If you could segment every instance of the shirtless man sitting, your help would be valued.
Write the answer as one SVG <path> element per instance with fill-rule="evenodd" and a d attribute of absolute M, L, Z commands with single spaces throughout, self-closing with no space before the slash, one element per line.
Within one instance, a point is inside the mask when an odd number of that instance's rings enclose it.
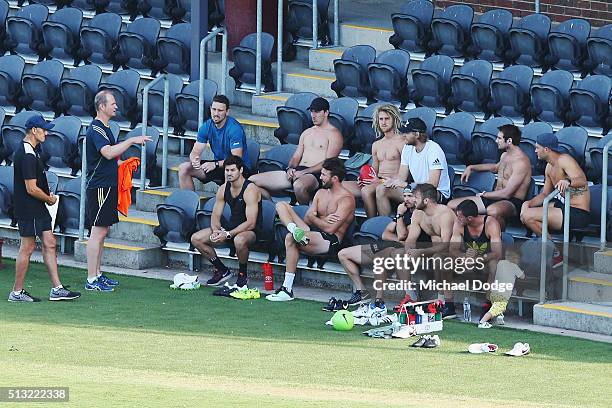
<path fill-rule="evenodd" d="M 558 139 L 553 133 L 546 133 L 537 137 L 535 151 L 539 160 L 546 160 L 545 179 L 545 184 L 540 194 L 523 204 L 520 216 L 524 225 L 538 236 L 542 236 L 543 212 L 542 202 L 555 188 L 559 190 L 560 194 L 549 203 L 548 218 L 548 227 L 555 232 L 563 229 L 565 192 L 568 188 L 570 192 L 570 217 L 569 224 L 570 228 L 583 228 L 589 224 L 590 214 L 590 194 L 585 174 L 576 161 L 571 155 L 560 153 L 558 149 Z"/>
<path fill-rule="evenodd" d="M 322 168 L 323 161 L 328 158 L 338 157 L 343 146 L 343 138 L 340 132 L 328 121 L 329 111 L 329 104 L 327 100 L 319 97 L 314 99 L 309 108 L 314 126 L 304 131 L 300 137 L 298 146 L 290 161 L 286 171 L 272 171 L 251 176 L 249 180 L 256 184 L 262 191 L 262 197 L 270 199 L 270 192 L 279 191 L 293 187 L 298 203 L 307 205 L 318 188 L 320 183 L 318 178 Z"/>
<path fill-rule="evenodd" d="M 367 179 L 356 181 L 344 181 L 343 186 L 353 193 L 356 198 L 361 197 L 368 217 L 373 217 L 378 214 L 376 200 L 376 188 L 383 180 L 394 177 L 399 173 L 401 153 L 405 143 L 404 137 L 398 132 L 398 128 L 401 123 L 401 118 L 399 110 L 395 105 L 389 104 L 384 104 L 378 106 L 373 115 L 373 126 L 378 140 L 373 143 L 372 148 L 372 167 L 377 175 L 377 179 Z"/>
<path fill-rule="evenodd" d="M 514 125 L 504 125 L 499 128 L 496 141 L 499 149 L 503 152 L 498 163 L 471 165 L 467 166 L 461 178 L 462 183 L 467 183 L 472 171 L 490 171 L 498 175 L 495 191 L 482 191 L 475 196 L 455 199 L 449 202 L 449 207 L 454 211 L 463 200 L 470 199 L 476 203 L 480 214 L 486 214 L 496 218 L 503 229 L 506 218 L 519 216 L 522 205 L 527 195 L 531 182 L 531 165 L 529 159 L 519 147 L 521 136 L 520 129 Z"/>
<path fill-rule="evenodd" d="M 321 173 L 322 189 L 317 192 L 303 220 L 296 214 L 291 205 L 285 202 L 278 202 L 276 209 L 281 221 L 290 231 L 285 238 L 286 256 L 286 271 L 283 285 L 273 294 L 267 296 L 266 299 L 272 301 L 289 301 L 294 299 L 292 288 L 300 253 L 301 252 L 307 255 L 319 255 L 323 254 L 334 255 L 338 253 L 346 232 L 354 218 L 355 200 L 352 194 L 341 185 L 346 171 L 343 162 L 337 158 L 330 158 L 323 161 Z"/>

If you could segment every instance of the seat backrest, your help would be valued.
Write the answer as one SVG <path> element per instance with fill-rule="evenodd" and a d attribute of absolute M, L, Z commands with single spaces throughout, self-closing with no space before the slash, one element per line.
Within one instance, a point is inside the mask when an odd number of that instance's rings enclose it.
<path fill-rule="evenodd" d="M 0 57 L 0 71 L 5 73 L 16 83 L 20 83 L 21 79 L 25 66 L 25 61 L 22 56 L 16 55 L 8 55 Z"/>
<path fill-rule="evenodd" d="M 55 193 L 57 190 L 59 179 L 58 175 L 53 172 L 49 171 L 46 171 L 45 173 L 47 180 L 48 185 L 50 192 Z"/>
<path fill-rule="evenodd" d="M 408 15 L 415 17 L 427 28 L 430 24 L 433 17 L 434 9 L 434 4 L 429 0 L 413 0 L 403 4 L 400 8 L 400 13 Z"/>
<path fill-rule="evenodd" d="M 46 5 L 39 4 L 32 4 L 20 8 L 14 16 L 17 17 L 26 19 L 30 21 L 40 30 L 43 22 L 47 19 L 49 11 Z"/>
<path fill-rule="evenodd" d="M 170 104 L 172 105 L 174 102 L 176 94 L 180 93 L 183 88 L 183 81 L 181 77 L 175 74 L 169 73 L 168 72 L 167 76 L 169 83 L 169 88 Z M 163 96 L 164 86 L 164 81 L 159 81 L 150 89 L 152 90 L 159 91 Z"/>
<path fill-rule="evenodd" d="M 253 139 L 247 137 L 246 141 L 248 154 L 249 159 L 251 163 L 251 173 L 255 170 L 260 157 L 261 147 L 260 143 Z"/>
<path fill-rule="evenodd" d="M 541 77 L 538 83 L 540 84 L 547 85 L 557 88 L 564 97 L 567 97 L 570 89 L 573 83 L 574 77 L 570 72 L 562 70 L 555 70 L 548 72 Z"/>
<path fill-rule="evenodd" d="M 124 70 L 119 71 L 114 73 L 108 77 L 104 83 L 109 84 L 116 85 L 126 90 L 127 94 L 132 97 L 136 96 L 139 85 L 140 79 L 140 75 L 136 70 L 130 69 Z"/>
<path fill-rule="evenodd" d="M 584 90 L 589 91 L 593 93 L 598 96 L 600 102 L 605 104 L 609 101 L 610 95 L 612 88 L 612 80 L 610 77 L 603 75 L 589 75 L 578 83 L 575 88 Z"/>
<path fill-rule="evenodd" d="M 581 19 L 571 19 L 563 22 L 556 26 L 551 29 L 550 34 L 555 33 L 560 33 L 570 35 L 575 38 L 581 44 L 585 44 L 588 37 L 590 33 L 591 28 L 589 23 L 585 20 Z"/>
<path fill-rule="evenodd" d="M 363 70 L 367 70 L 367 65 L 375 61 L 376 57 L 376 50 L 372 46 L 368 45 L 357 45 L 347 48 L 343 53 L 341 59 L 355 62 L 361 66 Z"/>
<path fill-rule="evenodd" d="M 49 132 L 59 133 L 65 136 L 69 140 L 76 146 L 77 141 L 79 135 L 81 131 L 82 125 L 81 119 L 75 116 L 62 116 L 53 120 L 54 127 Z"/>
<path fill-rule="evenodd" d="M 146 17 L 137 19 L 130 23 L 125 31 L 131 33 L 139 34 L 145 38 L 149 45 L 153 46 L 156 42 L 159 35 L 160 30 L 161 26 L 159 20 L 149 17 Z"/>
<path fill-rule="evenodd" d="M 39 75 L 49 80 L 52 85 L 57 88 L 61 80 L 64 70 L 64 65 L 60 61 L 56 60 L 46 60 L 38 63 L 34 66 L 31 72 L 33 74 Z"/>
<path fill-rule="evenodd" d="M 437 115 L 435 110 L 431 108 L 427 107 L 420 107 L 413 109 L 409 110 L 402 115 L 402 121 L 406 121 L 412 118 L 418 118 L 424 121 L 426 125 L 427 129 L 427 133 L 430 137 L 432 135 L 433 127 L 435 126 L 436 116 Z"/>
<path fill-rule="evenodd" d="M 172 26 L 165 33 L 164 37 L 169 38 L 175 39 L 179 41 L 188 49 L 190 49 L 191 33 L 191 23 L 180 23 Z"/>
<path fill-rule="evenodd" d="M 513 121 L 511 119 L 504 117 L 495 117 L 488 120 L 481 124 L 477 131 L 480 133 L 484 133 L 492 135 L 496 138 L 500 126 L 513 124 Z"/>
<path fill-rule="evenodd" d="M 11 118 L 9 124 L 13 126 L 18 126 L 24 128 L 25 128 L 25 124 L 29 118 L 35 115 L 41 115 L 40 112 L 34 111 L 22 111 Z"/>
<path fill-rule="evenodd" d="M 287 167 L 290 160 L 297 149 L 297 145 L 289 144 L 285 144 L 273 147 L 264 153 L 263 158 L 260 159 L 260 161 L 272 161 L 279 164 L 283 170 Z M 260 171 L 264 170 L 260 165 Z M 274 168 L 274 170 L 278 170 L 278 168 Z"/>
<path fill-rule="evenodd" d="M 121 28 L 122 23 L 122 19 L 120 15 L 114 13 L 110 13 L 106 13 L 98 14 L 90 21 L 88 26 L 93 28 L 97 28 L 102 30 L 108 34 L 112 41 L 117 41 L 118 36 Z"/>
<path fill-rule="evenodd" d="M 392 220 L 389 216 L 378 216 L 366 219 L 359 229 L 359 232 L 364 233 L 370 234 L 376 237 L 381 238 L 383 233 L 388 225 Z"/>
<path fill-rule="evenodd" d="M 472 114 L 465 112 L 458 112 L 452 114 L 448 116 L 441 122 L 441 126 L 451 128 L 456 130 L 467 140 L 471 140 L 471 134 L 474 129 L 476 121 L 474 116 Z"/>
<path fill-rule="evenodd" d="M 9 3 L 5 0 L 0 0 L 0 25 L 4 27 L 5 25 L 6 19 L 8 15 L 9 7 Z"/>
<path fill-rule="evenodd" d="M 10 193 L 14 192 L 14 166 L 4 166 L 3 164 L 0 168 L 0 184 L 4 185 L 8 189 Z"/>
<path fill-rule="evenodd" d="M 588 133 L 584 128 L 577 126 L 572 126 L 570 127 L 563 128 L 555 133 L 560 144 L 571 146 L 577 156 L 573 157 L 577 160 L 580 165 L 584 164 L 586 147 L 588 139 Z"/>
<path fill-rule="evenodd" d="M 471 187 L 477 191 L 492 191 L 495 184 L 496 179 L 494 174 L 488 171 L 473 171 L 471 174 L 467 184 L 462 183 L 454 186 L 457 187 L 463 186 L 467 186 Z"/>
<path fill-rule="evenodd" d="M 521 29 L 532 31 L 541 41 L 545 41 L 550 31 L 551 24 L 551 20 L 546 14 L 535 13 L 524 17 L 516 23 L 516 28 Z"/>
<path fill-rule="evenodd" d="M 538 136 L 545 133 L 552 133 L 553 129 L 551 125 L 545 122 L 533 122 L 523 127 L 522 132 L 522 139 L 526 139 L 531 140 L 535 142 Z"/>
<path fill-rule="evenodd" d="M 534 72 L 532 68 L 525 65 L 514 65 L 506 68 L 499 74 L 498 78 L 510 81 L 515 82 L 524 93 L 528 93 L 530 87 L 532 83 Z"/>
<path fill-rule="evenodd" d="M 160 133 L 158 129 L 154 127 L 147 126 L 145 134 L 151 138 L 152 140 L 146 143 L 146 148 L 147 160 L 156 155 L 157 148 L 159 141 L 160 137 Z M 130 157 L 141 157 L 141 150 L 139 145 L 133 145 L 121 156 L 124 160 Z M 140 136 L 143 134 L 142 130 L 142 126 L 138 126 L 122 138 L 117 138 L 118 142 L 128 139 L 131 137 Z"/>
<path fill-rule="evenodd" d="M 483 60 L 473 60 L 464 64 L 459 70 L 459 74 L 466 75 L 470 76 L 474 78 L 479 82 L 481 86 L 488 86 L 490 81 L 493 69 L 492 65 L 490 62 Z"/>
<path fill-rule="evenodd" d="M 503 9 L 494 9 L 488 11 L 481 15 L 478 19 L 478 23 L 490 25 L 497 28 L 501 33 L 507 33 L 512 25 L 513 19 L 512 15 L 509 10 Z"/>
<path fill-rule="evenodd" d="M 198 194 L 193 191 L 187 190 L 178 190 L 171 193 L 166 200 L 164 204 L 175 206 L 182 209 L 189 217 L 195 221 L 195 214 L 199 207 L 200 203 L 200 198 Z"/>
<path fill-rule="evenodd" d="M 261 35 L 262 56 L 262 60 L 266 61 L 270 61 L 272 52 L 274 45 L 274 37 L 270 34 L 266 32 L 262 32 Z M 256 43 L 257 33 L 251 33 L 246 36 L 241 40 L 240 45 L 242 47 L 249 48 L 255 51 L 256 49 Z"/>
<path fill-rule="evenodd" d="M 330 103 L 330 113 L 336 114 L 342 117 L 347 125 L 351 127 L 354 126 L 355 117 L 356 117 L 359 106 L 358 102 L 354 99 L 349 97 L 343 97 L 336 99 L 332 99 Z"/>
<path fill-rule="evenodd" d="M 398 73 L 402 79 L 406 78 L 410 62 L 410 55 L 407 51 L 403 50 L 388 50 L 377 56 L 375 62 L 388 65 L 394 68 Z"/>
<path fill-rule="evenodd" d="M 102 76 L 102 70 L 98 66 L 93 64 L 89 64 L 74 68 L 68 71 L 65 78 L 68 78 L 78 80 L 84 82 L 92 93 L 96 92 L 99 86 Z"/>
<path fill-rule="evenodd" d="M 308 108 L 313 100 L 319 96 L 315 94 L 310 92 L 303 92 L 294 94 L 288 98 L 285 104 L 286 107 L 294 108 L 304 112 L 304 113 L 308 113 Z"/>
<path fill-rule="evenodd" d="M 420 67 L 420 69 L 429 71 L 437 73 L 439 75 L 440 79 L 444 81 L 444 83 L 449 83 L 452 75 L 453 74 L 454 62 L 452 58 L 448 56 L 444 55 L 436 55 L 428 58 L 424 60 Z"/>
<path fill-rule="evenodd" d="M 453 21 L 459 24 L 464 31 L 468 31 L 472 23 L 474 12 L 471 6 L 460 4 L 462 5 L 456 5 L 450 6 L 441 11 L 436 15 L 433 17 Z"/>
<path fill-rule="evenodd" d="M 78 36 L 81 26 L 83 18 L 83 13 L 80 9 L 72 7 L 65 7 L 55 11 L 55 12 L 46 20 L 63 24 L 68 27 L 73 34 Z"/>

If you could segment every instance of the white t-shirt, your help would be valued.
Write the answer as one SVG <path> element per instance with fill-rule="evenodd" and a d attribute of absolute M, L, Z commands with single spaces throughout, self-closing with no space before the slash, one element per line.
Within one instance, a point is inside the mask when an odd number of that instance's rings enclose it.
<path fill-rule="evenodd" d="M 436 142 L 428 140 L 425 145 L 422 151 L 417 152 L 414 146 L 410 145 L 405 145 L 401 154 L 401 164 L 408 166 L 410 173 L 417 184 L 428 183 L 430 170 L 442 170 L 437 189 L 445 198 L 449 198 L 451 193 L 450 188 L 450 180 L 448 174 L 448 168 L 446 158 L 444 152 Z"/>
<path fill-rule="evenodd" d="M 525 276 L 524 272 L 515 264 L 507 260 L 500 260 L 497 265 L 495 280 L 498 284 L 497 286 L 497 290 L 491 290 L 506 299 L 509 299 L 512 293 L 512 290 L 498 290 L 502 286 L 508 289 L 508 285 L 511 284 L 513 288 L 516 278 L 521 278 L 522 280 Z"/>

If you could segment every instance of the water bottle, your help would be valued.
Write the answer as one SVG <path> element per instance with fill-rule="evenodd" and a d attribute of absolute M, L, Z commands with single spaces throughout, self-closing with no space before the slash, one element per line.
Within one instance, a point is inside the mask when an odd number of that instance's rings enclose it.
<path fill-rule="evenodd" d="M 465 297 L 463 304 L 463 314 L 464 312 L 463 320 L 466 322 L 471 322 L 471 307 L 467 297 Z"/>
<path fill-rule="evenodd" d="M 271 291 L 274 289 L 273 276 L 273 271 L 272 267 L 270 263 L 267 262 L 262 265 L 264 277 L 264 289 L 267 291 Z"/>

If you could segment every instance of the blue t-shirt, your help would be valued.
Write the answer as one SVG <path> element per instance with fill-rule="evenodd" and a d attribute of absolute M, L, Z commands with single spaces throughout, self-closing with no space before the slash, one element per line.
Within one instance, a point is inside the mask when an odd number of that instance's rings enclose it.
<path fill-rule="evenodd" d="M 106 187 L 116 187 L 118 184 L 118 164 L 115 158 L 110 160 L 106 159 L 100 152 L 103 147 L 107 145 L 115 145 L 116 141 L 110 127 L 106 127 L 100 120 L 94 119 L 87 131 L 86 135 L 87 165 L 87 189 Z"/>
<path fill-rule="evenodd" d="M 231 155 L 231 149 L 242 148 L 243 152 L 242 157 L 244 163 L 247 168 L 252 168 L 248 152 L 245 133 L 242 127 L 238 121 L 232 117 L 228 116 L 223 127 L 218 129 L 213 122 L 212 119 L 208 119 L 199 129 L 197 137 L 197 142 L 202 143 L 209 143 L 215 160 L 224 160 Z"/>

